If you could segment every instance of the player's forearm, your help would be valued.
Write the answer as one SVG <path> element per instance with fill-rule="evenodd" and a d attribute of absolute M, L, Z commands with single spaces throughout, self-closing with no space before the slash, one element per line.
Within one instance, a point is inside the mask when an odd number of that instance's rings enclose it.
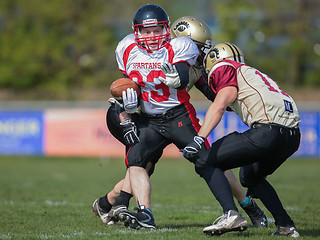
<path fill-rule="evenodd" d="M 207 99 L 213 102 L 215 98 L 216 95 L 211 89 L 208 85 L 209 84 L 203 83 L 205 84 L 198 83 L 199 81 L 195 83 L 195 87 L 204 94 L 204 97 L 205 95 Z"/>
<path fill-rule="evenodd" d="M 201 128 L 199 132 L 198 131 L 198 135 L 202 137 L 207 138 L 208 136 L 212 131 L 218 124 L 220 122 L 223 115 L 225 111 L 226 110 L 222 108 L 218 108 L 217 104 L 214 101 L 210 106 L 206 114 L 205 119 Z"/>
<path fill-rule="evenodd" d="M 128 113 L 124 111 L 119 114 L 120 122 L 122 122 L 126 119 L 132 119 L 132 118 L 131 114 L 128 114 Z"/>

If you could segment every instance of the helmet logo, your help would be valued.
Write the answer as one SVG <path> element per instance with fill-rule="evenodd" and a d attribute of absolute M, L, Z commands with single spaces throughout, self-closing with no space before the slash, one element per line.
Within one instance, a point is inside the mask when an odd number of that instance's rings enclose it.
<path fill-rule="evenodd" d="M 210 68 L 212 67 L 211 64 L 214 64 L 217 60 L 218 59 L 220 58 L 219 54 L 219 50 L 216 48 L 211 48 L 205 56 L 204 60 L 203 61 L 205 67 L 208 72 L 210 71 L 206 68 Z"/>
<path fill-rule="evenodd" d="M 190 27 L 190 24 L 188 22 L 184 21 L 183 21 L 181 22 L 180 22 L 175 26 L 173 30 L 178 30 L 179 32 L 183 32 Z"/>
<path fill-rule="evenodd" d="M 219 59 L 220 58 L 219 54 L 219 50 L 217 48 L 213 48 L 208 52 L 208 56 L 209 55 L 211 59 L 215 59 L 213 58 Z"/>
<path fill-rule="evenodd" d="M 143 24 L 154 23 L 158 22 L 157 21 L 157 19 L 145 19 L 147 20 L 143 20 Z"/>
<path fill-rule="evenodd" d="M 156 26 L 158 21 L 156 20 L 158 19 L 145 19 L 147 20 L 143 20 L 143 26 L 146 27 Z"/>

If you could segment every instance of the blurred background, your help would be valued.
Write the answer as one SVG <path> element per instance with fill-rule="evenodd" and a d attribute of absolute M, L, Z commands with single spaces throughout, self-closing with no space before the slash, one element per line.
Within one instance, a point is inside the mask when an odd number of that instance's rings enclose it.
<path fill-rule="evenodd" d="M 162 6 L 167 12 L 172 23 L 179 17 L 189 15 L 198 17 L 207 22 L 211 29 L 216 42 L 232 42 L 239 46 L 245 54 L 247 63 L 265 72 L 298 101 L 309 101 L 320 100 L 320 1 L 316 0 L 242 0 L 200 0 L 194 1 L 186 0 L 164 1 L 100 0 L 0 0 L 0 100 L 81 100 L 96 101 L 107 99 L 109 93 L 108 88 L 112 81 L 122 76 L 117 68 L 114 51 L 118 42 L 126 35 L 132 32 L 131 24 L 135 11 L 144 4 L 153 3 Z"/>
<path fill-rule="evenodd" d="M 239 46 L 246 57 L 246 62 L 269 75 L 288 93 L 295 99 L 301 111 L 302 141 L 298 156 L 320 157 L 320 27 L 320 0 L 196 0 L 155 1 L 149 0 L 17 0 L 0 0 L 0 155 L 38 155 L 123 156 L 123 146 L 116 141 L 106 128 L 105 119 L 105 112 L 108 107 L 109 87 L 114 80 L 123 76 L 117 66 L 115 55 L 116 46 L 123 37 L 132 32 L 131 24 L 134 15 L 138 8 L 149 3 L 158 4 L 166 10 L 172 23 L 181 16 L 195 16 L 205 21 L 211 28 L 215 42 L 232 42 Z M 244 130 L 243 125 L 237 117 L 226 114 L 220 127 L 216 129 L 211 137 L 212 141 L 234 130 Z M 209 103 L 195 88 L 190 93 L 201 121 Z M 170 155 L 179 156 L 175 148 Z"/>

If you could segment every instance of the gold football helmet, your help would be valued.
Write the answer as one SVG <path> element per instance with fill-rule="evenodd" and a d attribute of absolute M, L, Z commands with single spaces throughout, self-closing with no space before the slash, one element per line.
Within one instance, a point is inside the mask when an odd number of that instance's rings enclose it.
<path fill-rule="evenodd" d="M 204 47 L 209 49 L 212 45 L 212 34 L 207 24 L 199 18 L 191 16 L 185 16 L 176 20 L 171 26 L 170 33 L 171 31 L 171 37 L 175 38 L 176 37 L 181 37 L 183 36 L 191 38 L 200 48 L 200 49 Z"/>
<path fill-rule="evenodd" d="M 205 68 L 207 73 L 210 71 L 215 64 L 225 59 L 233 60 L 241 63 L 245 63 L 244 58 L 244 56 L 241 50 L 235 45 L 231 43 L 220 43 L 210 48 L 205 57 L 204 60 L 203 64 Z"/>

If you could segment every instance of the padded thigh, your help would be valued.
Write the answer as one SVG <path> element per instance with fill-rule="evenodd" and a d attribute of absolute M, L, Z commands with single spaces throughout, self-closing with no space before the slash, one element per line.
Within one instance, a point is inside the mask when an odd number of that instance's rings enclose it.
<path fill-rule="evenodd" d="M 153 159 L 153 158 L 153 156 L 158 155 L 160 151 L 164 149 L 170 142 L 169 142 L 161 135 L 153 129 L 145 126 L 139 125 L 139 134 L 140 142 L 131 147 L 128 151 L 127 156 L 127 165 L 130 166 L 140 166 L 145 168 L 149 160 Z M 157 161 L 157 159 L 154 159 L 155 160 Z"/>
<path fill-rule="evenodd" d="M 119 113 L 118 109 L 116 108 L 116 104 L 112 104 L 108 109 L 106 116 L 106 121 L 108 129 L 113 136 L 123 144 L 125 145 L 125 142 L 123 136 L 123 132 L 122 128 L 120 124 Z"/>
<path fill-rule="evenodd" d="M 126 144 L 123 136 L 123 130 L 121 125 L 120 124 L 120 120 L 119 115 L 121 110 L 118 106 L 117 108 L 117 104 L 111 104 L 111 105 L 108 109 L 106 115 L 106 121 L 109 132 L 119 141 L 123 144 L 125 145 Z M 133 114 L 132 115 L 132 119 L 135 123 L 139 120 L 140 116 L 139 114 L 135 113 Z M 128 149 L 127 145 L 126 148 L 127 149 Z"/>
<path fill-rule="evenodd" d="M 219 168 L 223 170 L 231 169 L 252 163 L 257 161 L 257 157 L 258 158 L 264 154 L 262 149 L 258 147 L 248 138 L 247 134 L 243 133 L 233 132 L 222 138 L 213 143 L 211 147 L 208 160 L 208 164 Z"/>
<path fill-rule="evenodd" d="M 259 174 L 259 168 L 258 163 L 254 163 L 254 164 L 247 165 L 243 167 L 240 168 L 239 175 L 239 179 L 242 186 L 248 188 L 254 185 L 262 179 L 263 179 L 264 176 Z"/>

